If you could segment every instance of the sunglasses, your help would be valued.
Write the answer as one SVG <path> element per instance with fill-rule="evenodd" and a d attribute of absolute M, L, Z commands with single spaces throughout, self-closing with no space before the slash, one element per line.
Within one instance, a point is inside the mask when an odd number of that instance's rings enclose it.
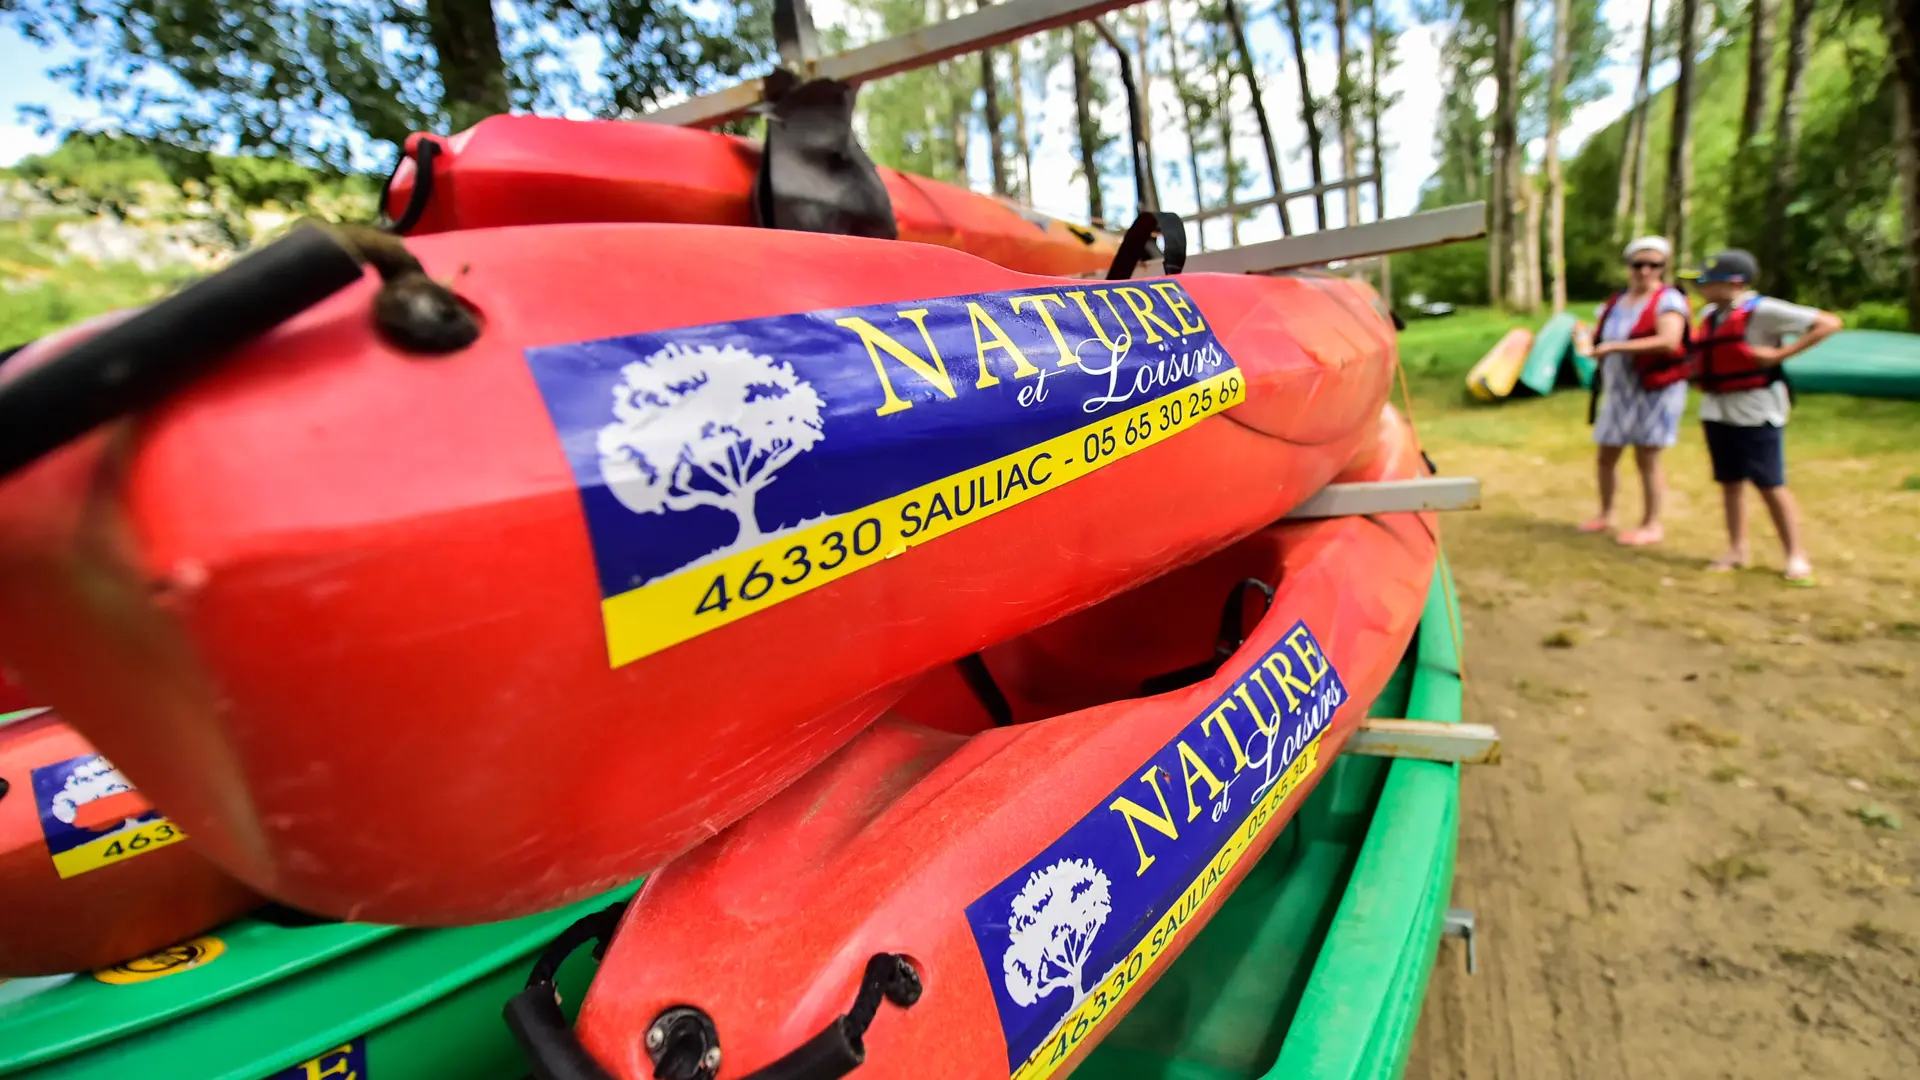
<path fill-rule="evenodd" d="M 1665 268 L 1666 263 L 1662 262 L 1638 261 L 1634 261 L 1629 264 L 1631 268 L 1638 270 L 1660 270 Z"/>

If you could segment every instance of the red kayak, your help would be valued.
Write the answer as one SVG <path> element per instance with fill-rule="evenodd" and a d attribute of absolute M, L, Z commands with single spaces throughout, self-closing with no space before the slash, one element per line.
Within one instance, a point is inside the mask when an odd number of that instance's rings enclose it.
<path fill-rule="evenodd" d="M 960 734 L 950 720 L 978 707 L 967 692 L 923 688 L 841 751 L 716 840 L 654 874 L 625 916 L 579 1014 L 578 1039 L 605 1070 L 625 1080 L 653 1077 L 663 1042 L 688 1040 L 689 1009 L 702 1014 L 722 1077 L 812 1074 L 774 1066 L 789 1054 L 865 1056 L 856 1074 L 866 1080 L 1037 1080 L 1072 1067 L 1164 971 L 1285 825 L 1330 764 L 1397 665 L 1418 623 L 1437 552 L 1432 515 L 1403 514 L 1280 526 L 989 653 L 989 670 L 1006 695 L 1045 720 Z M 1350 479 L 1408 478 L 1425 472 L 1403 423 L 1387 413 L 1386 448 Z M 1223 659 L 1214 653 L 1224 601 L 1250 578 L 1273 591 L 1270 606 L 1248 605 L 1244 642 Z M 1146 697 L 1141 686 L 1185 670 L 1191 685 Z M 903 715 L 939 710 L 949 731 L 915 723 Z M 1059 685 L 1081 702 L 1060 713 Z"/>
<path fill-rule="evenodd" d="M 1113 283 L 1030 277 L 939 247 L 781 231 L 595 224 L 458 232 L 410 240 L 411 249 L 479 314 L 481 337 L 460 352 L 427 358 L 390 346 L 367 315 L 376 285 L 367 279 L 292 320 L 145 415 L 103 427 L 0 482 L 0 652 L 230 871 L 262 892 L 317 914 L 404 924 L 458 924 L 541 911 L 633 879 L 715 834 L 845 744 L 925 672 L 1216 552 L 1271 522 L 1322 486 L 1367 445 L 1392 375 L 1393 330 L 1351 281 L 1204 275 Z M 0 373 L 0 388 L 58 351 L 26 349 Z M 813 272 L 768 280 L 764 267 L 805 265 Z"/>
<path fill-rule="evenodd" d="M 754 141 L 710 131 L 640 122 L 500 115 L 448 138 L 416 134 L 406 142 L 408 155 L 394 175 L 386 196 L 386 211 L 397 221 L 404 216 L 419 180 L 418 157 L 422 140 L 433 141 L 440 152 L 430 157 L 431 185 L 410 235 L 515 225 L 593 222 L 649 222 L 753 226 L 751 198 L 762 150 Z M 1107 270 L 1117 249 L 1118 237 L 1054 219 L 1012 202 L 939 181 L 879 166 L 901 240 L 952 247 L 1024 273 L 1067 275 Z"/>
<path fill-rule="evenodd" d="M 198 855 L 179 826 L 153 810 L 149 802 L 79 735 L 49 712 L 0 724 L 0 913 L 0 978 L 52 975 L 105 967 L 183 940 L 256 906 L 260 899 Z"/>

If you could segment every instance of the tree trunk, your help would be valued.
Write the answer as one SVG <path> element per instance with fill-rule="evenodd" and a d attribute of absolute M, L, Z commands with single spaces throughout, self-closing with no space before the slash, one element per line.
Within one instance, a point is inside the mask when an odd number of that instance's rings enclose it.
<path fill-rule="evenodd" d="M 1538 310 L 1543 300 L 1541 240 L 1544 198 L 1536 176 L 1525 176 L 1521 182 L 1525 193 L 1524 239 L 1520 247 L 1522 262 L 1521 287 L 1523 308 L 1530 312 Z"/>
<path fill-rule="evenodd" d="M 1219 127 L 1223 156 L 1224 203 L 1230 205 L 1238 200 L 1241 181 L 1238 162 L 1233 150 L 1232 97 L 1232 72 L 1225 57 L 1221 57 L 1213 71 L 1219 101 L 1215 112 Z M 1240 215 L 1231 213 L 1226 215 L 1231 246 L 1240 246 Z"/>
<path fill-rule="evenodd" d="M 1032 166 L 1032 153 L 1024 104 L 1024 71 L 1022 57 L 1022 42 L 1016 41 L 1010 45 L 1015 130 L 1020 166 L 1020 196 L 1022 201 L 1030 205 L 1033 201 L 1031 172 Z"/>
<path fill-rule="evenodd" d="M 1011 192 L 1007 181 L 1003 134 L 998 96 L 998 85 L 992 49 L 983 49 L 980 54 L 980 72 L 992 189 L 995 194 L 1005 196 Z M 983 11 L 990 4 L 990 0 L 976 0 L 976 11 Z"/>
<path fill-rule="evenodd" d="M 1797 149 L 1800 88 L 1808 60 L 1811 17 L 1817 0 L 1793 0 L 1781 98 L 1775 123 L 1773 171 L 1768 192 L 1760 258 L 1761 284 L 1767 292 L 1789 299 L 1794 295 L 1793 272 L 1787 254 L 1793 250 L 1787 210 L 1797 187 Z"/>
<path fill-rule="evenodd" d="M 1689 261 L 1688 230 L 1690 211 L 1691 165 L 1691 130 L 1695 43 L 1694 36 L 1698 20 L 1698 0 L 1680 0 L 1680 24 L 1677 34 L 1678 73 L 1673 88 L 1674 102 L 1667 167 L 1664 232 L 1672 246 L 1675 259 L 1682 265 Z"/>
<path fill-rule="evenodd" d="M 436 71 L 443 88 L 442 107 L 447 114 L 453 131 L 462 131 L 486 117 L 509 112 L 510 105 L 505 67 L 499 44 L 499 32 L 490 0 L 426 0 L 428 39 L 436 54 Z"/>
<path fill-rule="evenodd" d="M 1749 11 L 1749 53 L 1743 113 L 1737 149 L 1743 153 L 1762 130 L 1767 100 L 1771 56 L 1770 23 L 1772 15 L 1765 0 L 1751 0 Z"/>
<path fill-rule="evenodd" d="M 1648 0 L 1639 68 L 1622 151 L 1615 217 L 1615 240 L 1623 244 L 1639 234 L 1645 171 L 1644 164 L 1649 98 L 1649 78 L 1655 38 L 1657 0 Z"/>
<path fill-rule="evenodd" d="M 1242 18 L 1234 0 L 1224 0 L 1225 17 L 1231 34 L 1239 73 L 1250 95 L 1254 115 L 1260 135 L 1272 192 L 1277 196 L 1284 192 L 1283 177 L 1268 116 L 1250 50 L 1246 40 Z M 1275 205 L 1283 235 L 1292 236 L 1289 210 L 1284 201 L 1277 201 Z M 1234 200 L 1230 193 L 1228 201 Z"/>
<path fill-rule="evenodd" d="M 1352 180 L 1357 172 L 1356 134 L 1353 113 L 1353 90 L 1351 76 L 1351 58 L 1348 46 L 1348 30 L 1351 17 L 1351 0 L 1335 0 L 1334 21 L 1337 68 L 1336 91 L 1342 171 L 1342 180 Z M 1350 186 L 1342 189 L 1346 224 L 1350 227 L 1359 224 L 1358 190 Z"/>
<path fill-rule="evenodd" d="M 1189 87 L 1182 64 L 1182 40 L 1177 30 L 1171 0 L 1161 0 L 1167 25 L 1169 62 L 1169 74 L 1180 104 L 1183 129 L 1187 150 L 1187 161 L 1190 179 L 1193 188 L 1196 214 L 1206 209 L 1198 160 L 1196 127 Z M 1202 244 L 1203 230 L 1196 226 L 1192 235 L 1195 244 Z"/>
<path fill-rule="evenodd" d="M 1920 333 L 1920 135 L 1916 135 L 1916 119 L 1920 119 L 1920 7 L 1912 0 L 1894 0 L 1888 19 L 1902 122 L 1900 128 L 1899 164 L 1901 175 L 1903 258 L 1908 277 L 1908 311 L 1909 329 Z"/>
<path fill-rule="evenodd" d="M 1496 101 L 1492 147 L 1490 217 L 1488 235 L 1490 300 L 1497 307 L 1506 307 L 1518 299 L 1516 290 L 1510 287 L 1509 279 L 1514 277 L 1516 229 L 1514 220 L 1516 136 L 1516 101 L 1519 55 L 1516 43 L 1517 0 L 1497 0 L 1494 54 Z"/>
<path fill-rule="evenodd" d="M 1138 83 L 1142 121 L 1144 163 L 1149 176 L 1153 181 L 1153 189 L 1157 191 L 1158 174 L 1152 143 L 1154 124 L 1152 89 L 1153 85 L 1152 68 L 1149 51 L 1151 42 L 1149 15 L 1144 4 L 1135 7 L 1132 13 L 1138 59 Z"/>
<path fill-rule="evenodd" d="M 1569 76 L 1570 59 L 1569 50 L 1572 9 L 1571 0 L 1556 0 L 1550 84 L 1547 106 L 1549 112 L 1548 127 L 1544 152 L 1547 189 L 1549 267 L 1552 278 L 1552 310 L 1556 315 L 1565 310 L 1567 304 L 1565 226 L 1565 189 L 1559 147 L 1559 142 L 1565 119 L 1564 99 Z"/>
<path fill-rule="evenodd" d="M 1301 97 L 1302 118 L 1307 134 L 1311 178 L 1313 187 L 1320 188 L 1325 182 L 1322 161 L 1322 138 L 1318 125 L 1316 105 L 1311 90 L 1300 10 L 1300 0 L 1286 0 L 1285 9 L 1288 29 L 1292 40 Z M 1317 230 L 1327 229 L 1326 201 L 1324 193 L 1316 191 L 1313 195 Z"/>
<path fill-rule="evenodd" d="M 1076 26 L 1072 30 L 1072 51 L 1071 56 L 1078 150 L 1081 168 L 1087 184 L 1089 218 L 1092 225 L 1105 225 L 1104 207 L 1096 159 L 1098 131 L 1091 107 L 1092 89 L 1089 55 L 1089 43 L 1086 31 Z"/>
<path fill-rule="evenodd" d="M 1383 96 L 1380 89 L 1381 71 L 1381 56 L 1388 41 L 1380 26 L 1379 0 L 1368 0 L 1369 53 L 1367 94 L 1366 98 L 1369 129 L 1370 158 L 1372 166 L 1376 221 L 1385 219 L 1384 157 L 1381 130 Z M 1381 255 L 1379 265 L 1379 291 L 1390 308 L 1392 301 L 1391 255 Z"/>

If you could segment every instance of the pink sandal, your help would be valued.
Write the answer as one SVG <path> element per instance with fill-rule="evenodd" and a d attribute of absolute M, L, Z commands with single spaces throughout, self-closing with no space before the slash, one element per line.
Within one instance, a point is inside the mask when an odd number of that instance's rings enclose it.
<path fill-rule="evenodd" d="M 1664 537 L 1663 529 L 1657 526 L 1636 529 L 1621 533 L 1616 539 L 1618 543 L 1624 546 L 1634 547 L 1654 545 L 1663 541 Z"/>
<path fill-rule="evenodd" d="M 1598 533 L 1606 531 L 1612 528 L 1612 523 L 1606 518 L 1595 518 L 1581 523 L 1577 527 L 1577 531 L 1584 534 Z"/>

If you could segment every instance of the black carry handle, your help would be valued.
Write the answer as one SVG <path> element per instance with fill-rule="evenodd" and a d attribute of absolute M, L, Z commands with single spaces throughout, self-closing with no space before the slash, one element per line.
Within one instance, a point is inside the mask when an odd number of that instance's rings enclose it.
<path fill-rule="evenodd" d="M 1184 224 L 1177 214 L 1165 211 L 1142 212 L 1127 230 L 1111 263 L 1106 280 L 1125 280 L 1131 278 L 1138 265 L 1146 257 L 1148 245 L 1157 233 L 1161 240 L 1163 273 L 1176 276 L 1183 270 L 1186 256 L 1186 237 Z"/>
<path fill-rule="evenodd" d="M 596 943 L 596 955 L 604 950 L 628 904 L 620 902 L 575 921 L 539 954 L 524 989 L 513 996 L 504 1008 L 505 1021 L 537 1080 L 615 1080 L 580 1044 L 561 1009 L 554 986 L 559 968 L 574 951 L 590 941 Z"/>
<path fill-rule="evenodd" d="M 415 227 L 424 213 L 433 188 L 433 165 L 442 148 L 434 138 L 423 135 L 416 143 L 411 156 L 415 164 L 415 174 L 408 201 L 400 216 L 392 221 L 386 230 L 403 236 Z M 380 213 L 385 216 L 393 184 L 401 165 L 410 157 L 403 148 L 392 172 L 388 175 L 380 195 Z"/>
<path fill-rule="evenodd" d="M 554 993 L 554 977 L 569 955 L 588 941 L 597 942 L 596 956 L 612 938 L 627 904 L 620 903 L 576 921 L 540 954 L 525 988 L 508 1002 L 503 1015 L 536 1080 L 615 1080 L 587 1051 L 569 1025 Z M 748 1075 L 742 1080 L 838 1080 L 866 1061 L 864 1037 L 884 999 L 902 1008 L 912 1007 L 922 995 L 922 982 L 911 962 L 902 954 L 880 953 L 869 958 L 854 1002 L 847 1013 L 834 1018 L 821 1032 L 781 1058 Z M 666 1009 L 641 1037 L 659 1080 L 712 1080 L 721 1060 L 719 1036 L 710 1018 L 698 1009 L 683 1005 Z"/>
<path fill-rule="evenodd" d="M 367 227 L 300 225 L 287 235 L 80 342 L 51 359 L 0 384 L 0 479 L 108 421 L 155 405 L 219 363 L 234 350 L 361 279 L 363 262 L 374 267 L 384 282 L 373 303 L 375 329 L 398 347 L 424 353 L 448 352 L 469 345 L 479 334 L 479 321 L 447 287 L 431 280 L 398 239 Z"/>

